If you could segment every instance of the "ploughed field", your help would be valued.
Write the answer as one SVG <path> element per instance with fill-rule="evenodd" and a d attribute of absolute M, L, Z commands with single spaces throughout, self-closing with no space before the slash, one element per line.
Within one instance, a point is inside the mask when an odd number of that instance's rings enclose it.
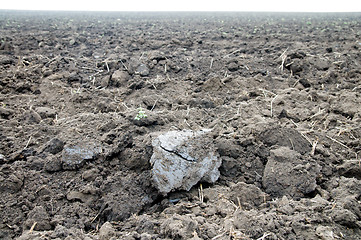
<path fill-rule="evenodd" d="M 361 239 L 361 14 L 241 13 L 117 13 L 0 11 L 0 239 L 211 239 L 215 240 L 238 239 Z"/>

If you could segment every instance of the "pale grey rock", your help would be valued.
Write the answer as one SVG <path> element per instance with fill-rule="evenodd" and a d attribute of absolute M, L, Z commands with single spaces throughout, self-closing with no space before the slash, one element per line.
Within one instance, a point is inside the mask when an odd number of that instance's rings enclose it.
<path fill-rule="evenodd" d="M 332 240 L 336 238 L 333 236 L 335 236 L 333 232 L 332 227 L 328 226 L 323 226 L 321 225 L 316 228 L 316 235 L 322 240 Z"/>
<path fill-rule="evenodd" d="M 65 146 L 62 153 L 62 168 L 66 170 L 73 170 L 78 169 L 83 166 L 83 165 L 86 161 L 95 159 L 102 151 L 100 147 L 93 143 L 80 143 L 77 145 L 73 145 Z"/>
<path fill-rule="evenodd" d="M 150 160 L 152 165 L 153 179 L 155 186 L 162 194 L 166 194 L 174 190 L 189 190 L 200 181 L 212 183 L 218 180 L 220 173 L 218 169 L 221 164 L 221 160 L 215 150 L 212 139 L 207 136 L 210 131 L 211 130 L 206 129 L 198 131 L 185 130 L 181 131 L 170 131 L 160 135 L 152 141 L 153 150 L 153 154 Z"/>
<path fill-rule="evenodd" d="M 137 67 L 136 72 L 137 73 L 141 75 L 139 76 L 144 76 L 142 77 L 148 76 L 150 72 L 148 67 L 144 64 L 141 64 Z"/>
<path fill-rule="evenodd" d="M 67 200 L 72 201 L 80 200 L 80 201 L 84 203 L 88 201 L 89 197 L 89 195 L 78 191 L 70 191 L 66 196 Z"/>
<path fill-rule="evenodd" d="M 6 162 L 6 159 L 4 155 L 2 154 L 0 154 L 0 164 L 2 164 Z"/>
<path fill-rule="evenodd" d="M 115 236 L 115 230 L 113 226 L 110 222 L 105 222 L 99 230 L 99 239 L 102 240 L 108 240 Z"/>

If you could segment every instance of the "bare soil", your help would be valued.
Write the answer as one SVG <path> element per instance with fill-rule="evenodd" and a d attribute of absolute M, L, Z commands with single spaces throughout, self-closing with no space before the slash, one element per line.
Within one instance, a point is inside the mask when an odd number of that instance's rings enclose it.
<path fill-rule="evenodd" d="M 78 12 L 29 12 L 1 11 L 0 19 L 0 239 L 169 239 L 361 239 L 361 14 L 213 13 L 100 13 Z M 189 191 L 175 191 L 163 197 L 153 185 L 150 161 L 154 136 L 171 130 L 198 129 L 212 129 L 213 144 L 222 161 L 220 179 L 214 184 L 199 183 Z M 145 111 L 147 118 L 135 119 L 140 107 Z"/>

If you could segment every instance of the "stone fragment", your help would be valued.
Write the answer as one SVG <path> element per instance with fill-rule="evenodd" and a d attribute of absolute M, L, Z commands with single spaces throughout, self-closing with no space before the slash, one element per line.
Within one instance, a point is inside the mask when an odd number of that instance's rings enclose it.
<path fill-rule="evenodd" d="M 3 107 L 0 107 L 0 117 L 5 119 L 9 119 L 9 117 L 15 113 L 15 111 L 11 109 Z"/>
<path fill-rule="evenodd" d="M 0 65 L 10 65 L 15 63 L 15 61 L 12 57 L 4 55 L 0 56 Z M 1 46 L 3 46 L 3 44 L 0 45 L 0 50 L 3 50 Z"/>
<path fill-rule="evenodd" d="M 0 154 L 0 164 L 2 164 L 6 162 L 6 159 L 4 155 L 2 154 Z"/>
<path fill-rule="evenodd" d="M 25 222 L 25 228 L 29 229 L 35 224 L 34 230 L 38 231 L 49 230 L 52 228 L 50 223 L 50 219 L 49 215 L 43 206 L 37 206 L 29 212 L 27 220 Z"/>
<path fill-rule="evenodd" d="M 170 57 L 164 54 L 166 53 L 156 50 L 153 51 L 150 51 L 148 55 L 148 58 L 151 60 L 156 60 L 157 62 L 162 60 L 166 60 L 167 57 Z"/>
<path fill-rule="evenodd" d="M 219 178 L 220 173 L 218 169 L 221 164 L 221 159 L 219 158 L 212 141 L 213 140 L 206 135 L 211 130 L 206 129 L 198 131 L 185 130 L 181 131 L 170 131 L 160 135 L 152 141 L 153 150 L 153 154 L 150 160 L 152 166 L 153 180 L 156 187 L 161 193 L 165 195 L 173 190 L 189 190 L 200 181 L 203 181 L 213 183 Z"/>
<path fill-rule="evenodd" d="M 86 171 L 82 174 L 82 178 L 87 181 L 94 181 L 99 173 L 99 170 L 96 168 L 92 168 L 94 169 L 90 169 Z"/>
<path fill-rule="evenodd" d="M 102 240 L 108 240 L 115 236 L 115 230 L 114 228 L 110 222 L 105 222 L 101 227 L 99 230 L 99 239 Z"/>
<path fill-rule="evenodd" d="M 63 169 L 69 170 L 73 170 L 78 169 L 88 160 L 92 160 L 96 158 L 101 151 L 102 151 L 101 148 L 92 143 L 86 144 L 88 143 L 79 143 L 81 144 L 66 146 L 64 149 L 62 155 L 62 165 Z"/>
<path fill-rule="evenodd" d="M 316 228 L 316 235 L 322 240 L 330 240 L 335 239 L 334 236 L 334 234 L 332 228 L 329 226 L 323 226 L 321 225 Z"/>
<path fill-rule="evenodd" d="M 41 118 L 45 119 L 43 118 L 55 118 L 56 114 L 56 111 L 55 110 L 48 107 L 38 107 L 37 106 L 36 111 L 41 117 Z"/>
<path fill-rule="evenodd" d="M 191 239 L 191 237 L 195 235 L 194 234 L 199 226 L 198 227 L 198 222 L 191 216 L 186 215 L 182 216 L 178 214 L 174 214 L 173 216 L 167 219 L 161 224 L 160 229 L 161 234 L 162 234 L 170 239 Z"/>
<path fill-rule="evenodd" d="M 24 176 L 22 172 L 17 171 L 16 172 L 14 168 L 7 166 L 6 167 L 6 164 L 0 166 L 0 194 L 8 193 L 12 193 L 13 194 L 21 190 L 23 186 L 24 182 Z"/>
<path fill-rule="evenodd" d="M 109 85 L 110 81 L 110 76 L 108 75 L 103 77 L 102 77 L 98 83 L 101 87 L 105 88 Z"/>
<path fill-rule="evenodd" d="M 24 113 L 25 119 L 26 119 L 28 123 L 32 124 L 33 123 L 40 123 L 40 122 L 42 119 L 40 115 L 35 111 L 33 110 L 29 110 Z"/>
<path fill-rule="evenodd" d="M 28 169 L 40 171 L 41 170 L 44 168 L 45 160 L 43 158 L 36 156 L 28 156 L 26 159 L 26 164 Z"/>
<path fill-rule="evenodd" d="M 342 225 L 346 226 L 350 228 L 359 228 L 361 227 L 359 222 L 357 216 L 349 210 L 345 209 L 337 208 L 331 211 L 327 211 L 334 222 L 338 223 Z"/>
<path fill-rule="evenodd" d="M 89 200 L 89 195 L 76 191 L 70 191 L 66 196 L 67 200 L 72 201 L 76 201 L 87 202 L 88 198 Z"/>
<path fill-rule="evenodd" d="M 53 138 L 49 142 L 48 141 L 44 147 L 43 151 L 46 152 L 53 153 L 51 154 L 56 154 L 62 151 L 64 147 L 64 142 L 61 140 L 57 138 Z"/>
<path fill-rule="evenodd" d="M 231 189 L 229 196 L 230 199 L 234 202 L 240 203 L 241 204 L 243 209 L 251 209 L 260 205 L 266 202 L 267 199 L 269 199 L 269 196 L 262 191 L 256 186 L 252 184 L 247 184 L 243 182 L 238 182 L 240 183 L 235 184 L 230 187 Z"/>
<path fill-rule="evenodd" d="M 292 59 L 287 59 L 284 64 L 284 67 L 289 70 L 293 72 L 294 74 L 298 74 L 304 70 L 304 64 L 303 60 L 296 58 Z"/>
<path fill-rule="evenodd" d="M 140 74 L 138 75 L 145 77 L 143 76 L 148 76 L 150 72 L 149 73 L 149 69 L 145 64 L 141 64 L 137 67 L 136 72 L 136 73 Z"/>
<path fill-rule="evenodd" d="M 129 74 L 125 71 L 117 70 L 112 74 L 110 83 L 112 86 L 119 87 L 125 84 L 130 78 Z"/>
<path fill-rule="evenodd" d="M 355 164 L 355 162 L 351 161 L 346 161 L 341 165 L 336 167 L 336 169 L 342 177 L 343 176 L 350 178 L 353 177 L 357 179 L 361 179 L 361 168 L 359 164 Z"/>
<path fill-rule="evenodd" d="M 310 60 L 310 63 L 314 65 L 317 70 L 324 71 L 328 70 L 330 66 L 330 64 L 327 59 L 319 58 L 315 58 Z"/>
<path fill-rule="evenodd" d="M 239 64 L 236 62 L 233 61 L 229 63 L 227 67 L 229 71 L 233 72 L 238 70 L 239 68 Z"/>
<path fill-rule="evenodd" d="M 51 155 L 50 155 L 46 157 L 44 166 L 44 170 L 48 172 L 56 172 L 61 170 L 62 168 L 62 161 L 58 157 Z"/>
<path fill-rule="evenodd" d="M 311 86 L 310 82 L 306 79 L 305 78 L 301 78 L 299 81 L 300 84 L 302 84 L 302 86 L 306 88 L 310 88 Z"/>
<path fill-rule="evenodd" d="M 306 57 L 306 53 L 305 53 L 302 51 L 297 51 L 295 52 L 290 52 L 292 53 L 288 54 L 288 58 L 289 57 L 292 59 L 298 58 L 299 59 L 304 59 L 302 58 Z"/>

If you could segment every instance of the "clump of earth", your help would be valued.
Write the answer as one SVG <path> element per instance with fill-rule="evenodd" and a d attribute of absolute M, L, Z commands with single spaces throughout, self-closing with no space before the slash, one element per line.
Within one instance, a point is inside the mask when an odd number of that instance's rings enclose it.
<path fill-rule="evenodd" d="M 2 11 L 0 15 L 0 152 L 0 239 L 158 239 L 209 239 L 218 240 L 241 239 L 361 239 L 361 44 L 361 13 L 336 14 L 216 13 L 119 13 Z"/>

